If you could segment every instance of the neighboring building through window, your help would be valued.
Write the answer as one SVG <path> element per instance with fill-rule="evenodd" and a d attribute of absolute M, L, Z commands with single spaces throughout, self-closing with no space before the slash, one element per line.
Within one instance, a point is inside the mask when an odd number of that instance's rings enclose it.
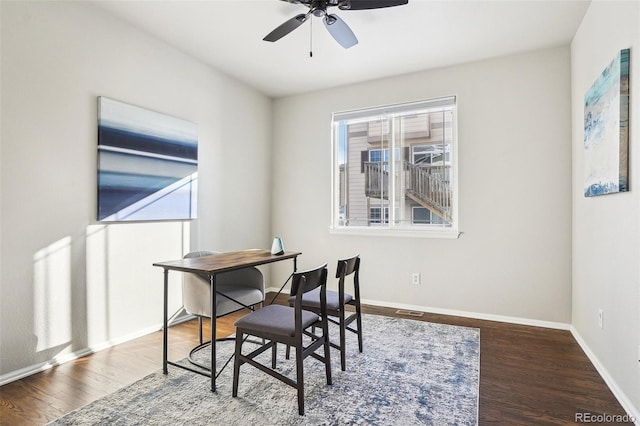
<path fill-rule="evenodd" d="M 338 113 L 333 114 L 334 144 L 333 175 L 333 229 L 351 229 L 371 227 L 378 229 L 455 229 L 454 204 L 454 183 L 455 122 L 456 102 L 455 97 L 413 103 Z"/>
<path fill-rule="evenodd" d="M 369 220 L 370 224 L 375 224 L 388 223 L 389 211 L 387 207 L 384 207 L 384 220 L 382 216 L 383 207 L 371 207 L 369 213 Z"/>
<path fill-rule="evenodd" d="M 412 207 L 412 224 L 417 225 L 432 225 L 430 224 L 443 225 L 445 221 L 439 216 L 428 209 L 423 207 Z"/>

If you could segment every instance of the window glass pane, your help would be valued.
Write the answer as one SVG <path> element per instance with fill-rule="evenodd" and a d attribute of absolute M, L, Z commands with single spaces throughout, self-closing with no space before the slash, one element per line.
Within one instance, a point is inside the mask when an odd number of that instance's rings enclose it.
<path fill-rule="evenodd" d="M 423 207 L 414 207 L 413 210 L 413 223 L 416 224 L 430 224 L 431 222 L 431 214 L 429 210 Z"/>
<path fill-rule="evenodd" d="M 343 227 L 354 226 L 399 227 L 426 226 L 450 227 L 453 223 L 452 210 L 453 187 L 452 154 L 454 143 L 454 127 L 455 97 L 446 99 L 334 114 L 334 143 L 337 161 L 334 165 L 336 186 L 334 210 L 334 226 Z"/>
<path fill-rule="evenodd" d="M 375 224 L 388 223 L 389 215 L 389 211 L 387 207 L 371 207 L 370 210 L 369 224 Z M 384 220 L 382 217 L 382 211 L 384 211 Z"/>

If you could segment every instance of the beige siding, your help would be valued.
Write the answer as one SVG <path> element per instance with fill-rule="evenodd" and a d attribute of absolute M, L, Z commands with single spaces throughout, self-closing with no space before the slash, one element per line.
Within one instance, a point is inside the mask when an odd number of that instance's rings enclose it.
<path fill-rule="evenodd" d="M 347 169 L 348 177 L 348 201 L 347 216 L 350 220 L 349 225 L 366 225 L 367 213 L 367 200 L 364 194 L 364 175 L 361 171 L 361 152 L 368 149 L 368 145 L 366 136 L 350 136 L 356 131 L 362 130 L 366 129 L 366 123 L 349 126 L 348 151 Z"/>

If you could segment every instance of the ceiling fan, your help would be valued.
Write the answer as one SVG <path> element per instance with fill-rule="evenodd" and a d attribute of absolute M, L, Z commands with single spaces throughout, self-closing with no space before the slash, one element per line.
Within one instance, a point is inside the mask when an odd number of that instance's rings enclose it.
<path fill-rule="evenodd" d="M 310 9 L 306 14 L 300 14 L 286 21 L 268 34 L 263 40 L 267 41 L 274 42 L 285 36 L 303 24 L 312 14 L 317 17 L 322 17 L 325 26 L 333 38 L 344 48 L 349 48 L 357 44 L 358 40 L 350 28 L 341 18 L 334 14 L 327 13 L 328 8 L 337 6 L 341 10 L 354 10 L 377 9 L 408 4 L 408 0 L 282 0 L 290 3 L 299 4 L 303 4 Z"/>

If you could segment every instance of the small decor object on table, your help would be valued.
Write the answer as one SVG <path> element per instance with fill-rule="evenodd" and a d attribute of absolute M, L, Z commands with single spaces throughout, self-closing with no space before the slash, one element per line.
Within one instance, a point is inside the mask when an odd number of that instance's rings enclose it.
<path fill-rule="evenodd" d="M 285 252 L 282 240 L 279 237 L 275 237 L 273 241 L 271 250 L 271 254 L 276 255 L 281 255 Z"/>

